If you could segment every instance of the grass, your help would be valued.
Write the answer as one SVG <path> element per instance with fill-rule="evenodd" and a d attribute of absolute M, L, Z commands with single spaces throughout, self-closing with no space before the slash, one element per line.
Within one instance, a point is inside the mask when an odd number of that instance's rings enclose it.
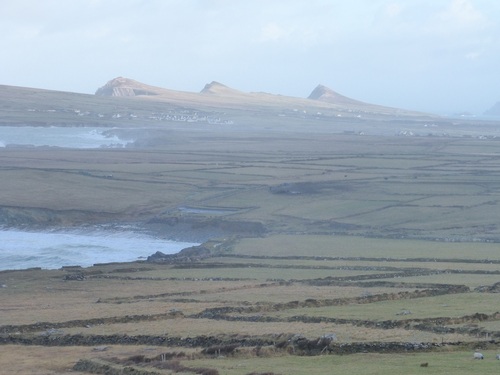
<path fill-rule="evenodd" d="M 445 317 L 459 317 L 478 313 L 491 314 L 499 311 L 499 307 L 495 302 L 498 297 L 494 294 L 473 294 L 467 293 L 463 294 L 446 295 L 407 300 L 386 301 L 371 303 L 368 308 L 366 304 L 351 304 L 344 306 L 337 306 L 325 307 L 292 309 L 285 312 L 271 313 L 269 315 L 278 315 L 282 317 L 299 315 L 327 317 L 345 319 L 368 320 L 372 321 L 417 319 Z M 410 315 L 399 314 L 403 311 L 411 311 Z"/>
<path fill-rule="evenodd" d="M 396 293 L 402 291 L 412 290 L 414 289 L 396 288 L 389 288 L 377 287 L 371 288 L 352 286 L 334 287 L 336 286 L 326 286 L 322 287 L 303 285 L 296 283 L 290 285 L 282 286 L 272 285 L 262 288 L 249 288 L 244 290 L 244 294 L 241 290 L 230 290 L 204 294 L 196 297 L 197 300 L 206 302 L 211 301 L 223 301 L 260 303 L 284 303 L 296 300 L 301 300 L 306 298 L 319 300 L 326 299 L 354 298 L 363 296 L 367 294 L 371 294 Z"/>
<path fill-rule="evenodd" d="M 414 375 L 425 373 L 436 374 L 450 373 L 468 375 L 472 373 L 491 374 L 496 374 L 498 370 L 498 364 L 493 360 L 495 352 L 487 352 L 488 361 L 473 361 L 471 352 L 452 352 L 448 353 L 397 354 L 393 355 L 373 354 L 358 354 L 350 356 L 292 357 L 288 356 L 252 359 L 229 358 L 215 359 L 208 361 L 194 361 L 191 365 L 210 365 L 218 367 L 221 375 L 243 375 L 252 372 L 273 372 L 277 374 L 300 375 L 305 373 L 321 375 L 327 373 L 365 374 L 405 373 L 403 374 Z M 420 367 L 420 363 L 428 363 L 428 367 L 424 368 Z"/>
<path fill-rule="evenodd" d="M 451 139 L 445 140 L 428 139 L 420 141 L 379 137 L 366 138 L 326 133 L 307 135 L 291 127 L 286 134 L 265 132 L 257 128 L 237 132 L 216 128 L 208 132 L 198 126 L 177 131 L 155 128 L 155 142 L 165 138 L 165 143 L 152 148 L 141 148 L 122 150 L 105 150 L 3 149 L 0 165 L 0 186 L 3 192 L 0 205 L 4 206 L 45 207 L 55 210 L 79 210 L 97 218 L 105 213 L 131 217 L 169 212 L 169 216 L 187 216 L 175 209 L 183 205 L 246 208 L 225 217 L 231 220 L 257 220 L 272 230 L 293 232 L 340 233 L 377 236 L 435 238 L 442 240 L 495 239 L 499 231 L 495 226 L 498 178 L 496 171 L 497 165 L 488 157 L 478 157 L 479 143 L 489 148 L 489 141 Z M 284 183 L 299 184 L 299 194 L 273 194 L 271 188 Z M 139 130 L 125 129 L 133 139 L 147 133 Z M 453 148 L 456 142 L 464 146 L 460 153 L 450 153 L 447 148 Z"/>
<path fill-rule="evenodd" d="M 109 359 L 116 356 L 121 357 L 126 357 L 134 355 L 138 352 L 148 354 L 161 352 L 158 348 L 154 348 L 141 346 L 122 346 L 116 345 L 103 352 L 95 351 L 93 347 L 70 346 L 64 347 L 36 346 L 5 345 L 0 347 L 0 368 L 4 371 L 8 369 L 10 374 L 35 375 L 76 375 L 85 373 L 76 372 L 71 369 L 77 361 L 76 358 L 92 359 L 102 358 Z M 189 354 L 190 349 L 182 349 Z"/>
<path fill-rule="evenodd" d="M 369 274 L 378 273 L 375 271 L 359 271 L 339 270 L 317 269 L 304 269 L 265 267 L 248 265 L 242 267 L 234 266 L 197 269 L 173 269 L 168 272 L 169 277 L 177 277 L 200 278 L 205 279 L 221 277 L 228 278 L 238 278 L 254 280 L 262 282 L 269 280 L 292 279 L 299 279 L 321 278 L 333 276 L 341 277 L 345 277 L 363 274 Z"/>
<path fill-rule="evenodd" d="M 500 256 L 497 245 L 490 243 L 457 243 L 390 239 L 366 238 L 349 236 L 287 235 L 279 234 L 261 238 L 249 238 L 239 241 L 233 248 L 234 254 L 245 254 L 259 256 L 271 255 L 280 256 L 294 256 L 341 257 L 354 258 L 358 257 L 373 258 L 412 259 L 420 258 L 439 259 L 464 259 L 499 260 Z"/>
<path fill-rule="evenodd" d="M 485 356 L 485 360 L 479 361 L 472 359 L 472 351 L 455 351 L 435 353 L 403 354 L 386 355 L 382 354 L 358 354 L 342 356 L 299 357 L 287 355 L 262 357 L 250 357 L 242 356 L 208 359 L 200 359 L 184 362 L 188 367 L 201 367 L 218 368 L 220 375 L 245 375 L 251 372 L 272 372 L 279 374 L 300 375 L 306 373 L 321 375 L 332 371 L 353 374 L 405 373 L 411 375 L 416 375 L 424 373 L 439 374 L 452 372 L 458 375 L 468 375 L 472 373 L 491 374 L 497 374 L 498 366 L 494 359 L 496 351 L 489 350 L 482 351 Z M 20 374 L 41 375 L 67 375 L 77 373 L 68 369 L 74 365 L 74 358 L 84 358 L 89 359 L 96 358 L 125 357 L 140 353 L 151 356 L 167 351 L 163 348 L 156 348 L 125 346 L 114 346 L 105 352 L 93 352 L 92 348 L 72 347 L 34 347 L 2 346 L 0 350 L 4 355 L 0 356 L 0 366 L 5 369 L 12 369 Z M 428 363 L 428 367 L 424 368 L 419 366 L 423 363 Z"/>
<path fill-rule="evenodd" d="M 201 335 L 212 336 L 231 336 L 236 338 L 255 337 L 277 338 L 284 335 L 291 336 L 299 332 L 310 340 L 314 340 L 326 334 L 334 333 L 339 341 L 343 343 L 362 342 L 432 342 L 430 343 L 476 341 L 476 339 L 462 334 L 441 334 L 398 328 L 383 330 L 374 328 L 358 327 L 351 325 L 337 325 L 330 323 L 318 323 L 314 324 L 298 322 L 275 322 L 271 323 L 259 322 L 233 322 L 186 318 L 180 319 L 165 320 L 156 322 L 144 322 L 140 325 L 132 323 L 128 324 L 112 324 L 87 328 L 75 328 L 63 329 L 64 334 L 74 335 L 78 334 L 89 335 L 111 335 L 117 332 L 131 336 L 142 335 L 159 335 L 188 338 Z"/>
<path fill-rule="evenodd" d="M 255 357 L 256 347 L 239 347 L 236 355 L 217 358 L 202 356 L 203 346 L 170 348 L 156 343 L 146 346 L 111 344 L 106 352 L 93 352 L 93 345 L 46 346 L 0 345 L 0 367 L 19 374 L 70 374 L 72 365 L 82 358 L 123 359 L 137 355 L 179 350 L 188 352 L 196 359 L 184 361 L 190 367 L 216 368 L 220 374 L 244 374 L 269 371 L 278 374 L 321 374 L 333 372 L 356 374 L 405 373 L 497 374 L 499 365 L 493 359 L 496 348 L 486 345 L 484 333 L 443 334 L 439 323 L 431 324 L 429 331 L 414 327 L 398 328 L 366 327 L 381 321 L 463 316 L 498 311 L 498 294 L 477 292 L 399 299 L 399 293 L 436 288 L 445 294 L 444 283 L 472 287 L 499 282 L 498 263 L 500 180 L 497 140 L 451 137 L 392 137 L 399 125 L 389 122 L 334 122 L 278 116 L 254 101 L 252 114 L 226 108 L 224 118 L 240 120 L 236 126 L 161 123 L 148 120 L 120 124 L 115 130 L 138 140 L 136 148 L 109 150 L 71 150 L 47 148 L 0 148 L 0 223 L 8 225 L 30 222 L 48 227 L 116 221 L 139 222 L 162 237 L 189 238 L 204 230 L 203 239 L 217 238 L 214 257 L 175 264 L 134 263 L 101 265 L 79 270 L 38 270 L 0 272 L 0 339 L 37 340 L 56 326 L 63 334 L 48 336 L 54 345 L 60 337 L 127 337 L 215 339 L 241 344 L 243 339 L 284 338 L 297 333 L 313 340 L 326 333 L 336 333 L 339 344 L 357 342 L 457 342 L 468 343 L 426 353 L 293 356 L 290 348 L 264 347 L 262 356 Z M 1 122 L 27 120 L 71 125 L 81 120 L 72 112 L 45 112 L 62 103 L 59 94 L 37 91 L 16 93 L 9 108 L 3 108 Z M 119 100 L 70 95 L 65 106 L 98 112 L 134 111 L 145 117 L 154 111 L 181 110 L 175 102 L 141 101 L 141 109 L 130 99 Z M 483 323 L 469 319 L 458 326 L 482 329 L 495 336 L 500 331 L 497 317 Z M 486 361 L 472 361 L 471 347 L 476 344 L 485 349 Z M 373 130 L 375 135 L 361 136 L 341 133 L 351 129 Z M 345 320 L 344 324 L 315 323 L 316 316 Z M 87 275 L 82 281 L 63 279 L 76 271 Z M 199 110 L 216 112 L 217 98 Z M 45 100 L 34 113 L 25 110 L 36 103 L 39 97 Z M 114 120 L 105 118 L 100 125 L 115 126 Z M 300 321 L 286 321 L 296 315 L 304 316 Z M 460 273 L 434 272 L 448 270 L 464 270 Z M 420 269 L 421 275 L 402 274 Z M 354 325 L 351 320 L 358 319 L 367 324 Z M 398 278 L 376 276 L 397 273 Z M 336 299 L 343 299 L 343 305 L 332 305 Z M 255 223 L 261 229 L 248 231 Z M 398 315 L 406 309 L 412 314 Z"/>
<path fill-rule="evenodd" d="M 419 283 L 423 282 L 448 284 L 465 285 L 471 288 L 476 288 L 480 286 L 487 286 L 491 285 L 500 281 L 500 275 L 477 275 L 471 274 L 466 277 L 462 274 L 441 274 L 439 275 L 434 275 L 411 277 L 406 277 L 402 280 L 409 283 Z"/>

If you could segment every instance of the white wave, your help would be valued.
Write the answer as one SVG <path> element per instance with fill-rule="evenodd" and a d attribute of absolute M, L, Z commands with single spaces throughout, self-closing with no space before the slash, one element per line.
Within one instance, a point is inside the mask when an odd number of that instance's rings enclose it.
<path fill-rule="evenodd" d="M 158 251 L 168 254 L 176 253 L 184 248 L 196 245 L 193 243 L 170 241 L 135 232 L 96 230 L 85 232 L 30 232 L 15 230 L 0 230 L 0 270 L 13 269 L 22 269 L 36 267 L 55 269 L 65 266 L 77 265 L 87 267 L 97 263 L 124 262 L 142 259 Z"/>
<path fill-rule="evenodd" d="M 7 145 L 15 145 L 39 147 L 41 146 L 56 147 L 79 148 L 124 147 L 133 142 L 133 140 L 119 138 L 118 136 L 110 133 L 108 128 L 70 127 L 41 127 L 25 126 L 13 127 L 5 126 L 1 127 L 2 139 L 0 147 L 4 147 Z"/>

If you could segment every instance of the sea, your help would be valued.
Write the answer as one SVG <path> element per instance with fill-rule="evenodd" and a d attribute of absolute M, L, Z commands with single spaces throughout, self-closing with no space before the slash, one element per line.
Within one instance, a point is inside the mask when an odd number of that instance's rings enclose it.
<path fill-rule="evenodd" d="M 42 231 L 27 231 L 16 229 L 0 228 L 0 270 L 7 270 L 33 268 L 58 269 L 64 266 L 77 266 L 88 267 L 98 263 L 124 262 L 142 260 L 158 251 L 167 254 L 174 254 L 185 248 L 199 244 L 197 243 L 173 241 L 161 238 L 129 227 L 121 228 L 94 228 Z"/>
<path fill-rule="evenodd" d="M 34 268 L 57 269 L 63 266 L 78 266 L 87 267 L 98 263 L 121 262 L 140 260 L 158 251 L 168 254 L 176 253 L 183 249 L 198 243 L 170 241 L 130 226 L 121 227 L 111 226 L 91 227 L 67 230 L 62 229 L 47 231 L 23 230 L 8 228 L 0 228 L 0 270 Z M 115 135 L 112 128 L 92 127 L 60 127 L 0 126 L 0 148 L 15 147 L 57 147 L 78 149 L 121 148 L 131 144 L 133 140 L 120 138 Z"/>
<path fill-rule="evenodd" d="M 14 147 L 19 146 L 28 147 L 57 147 L 82 149 L 109 148 L 121 148 L 133 143 L 133 140 L 121 139 L 114 134 L 113 128 L 93 127 L 53 127 L 13 126 L 0 126 L 0 147 Z"/>

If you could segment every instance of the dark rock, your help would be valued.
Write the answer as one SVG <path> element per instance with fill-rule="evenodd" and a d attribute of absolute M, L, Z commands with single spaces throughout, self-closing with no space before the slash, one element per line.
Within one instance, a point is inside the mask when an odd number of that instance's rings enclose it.
<path fill-rule="evenodd" d="M 82 273 L 74 273 L 72 274 L 68 274 L 63 277 L 63 280 L 68 281 L 82 281 L 86 280 L 86 276 Z"/>
<path fill-rule="evenodd" d="M 157 263 L 164 262 L 189 262 L 196 261 L 207 258 L 211 255 L 211 251 L 207 248 L 202 245 L 182 249 L 179 253 L 175 254 L 165 254 L 159 251 L 155 253 L 147 258 L 147 262 Z"/>

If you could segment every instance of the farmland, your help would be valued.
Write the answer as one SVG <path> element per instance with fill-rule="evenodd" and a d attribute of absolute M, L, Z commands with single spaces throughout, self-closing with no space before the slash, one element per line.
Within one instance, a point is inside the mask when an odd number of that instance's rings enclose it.
<path fill-rule="evenodd" d="M 268 109 L 257 112 L 263 121 L 251 124 L 256 115 L 233 108 L 223 112 L 232 123 L 201 124 L 155 123 L 153 118 L 138 126 L 125 125 L 111 129 L 137 141 L 129 148 L 84 150 L 44 147 L 6 147 L 0 149 L 0 218 L 2 226 L 44 229 L 111 223 L 134 223 L 162 237 L 200 242 L 199 246 L 169 257 L 157 254 L 144 261 L 55 269 L 35 269 L 0 272 L 0 367 L 21 374 L 77 374 L 134 371 L 138 374 L 273 374 L 374 373 L 497 373 L 500 329 L 500 229 L 498 207 L 500 200 L 500 159 L 494 127 L 484 123 L 476 128 L 448 125 L 451 136 L 398 136 L 403 121 L 311 119 L 279 117 Z M 143 103 L 144 116 L 158 106 L 167 104 L 150 101 L 82 98 L 67 97 L 104 113 L 115 103 Z M 76 121 L 77 114 L 64 112 L 47 114 L 60 121 Z M 10 122 L 20 120 L 20 98 L 7 114 Z M 408 126 L 423 128 L 424 122 L 407 117 Z M 486 356 L 484 361 L 474 361 L 472 355 L 477 348 Z M 97 119 L 102 125 L 113 126 L 115 118 Z"/>

